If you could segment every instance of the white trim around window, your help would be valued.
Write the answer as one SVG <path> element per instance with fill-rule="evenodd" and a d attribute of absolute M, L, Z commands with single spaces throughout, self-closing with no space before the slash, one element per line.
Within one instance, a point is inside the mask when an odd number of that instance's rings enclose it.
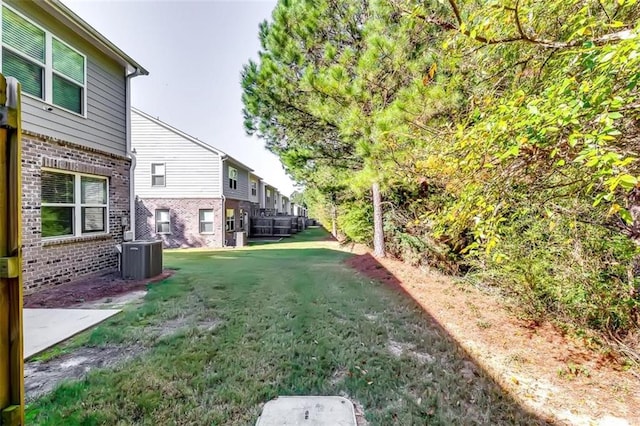
<path fill-rule="evenodd" d="M 171 218 L 170 209 L 155 209 L 155 228 L 156 234 L 165 235 L 171 235 Z"/>
<path fill-rule="evenodd" d="M 237 189 L 237 185 L 238 171 L 236 168 L 229 166 L 228 169 L 228 180 L 229 188 L 232 189 L 236 190 Z"/>
<path fill-rule="evenodd" d="M 0 1 L 0 10 L 4 20 L 4 9 L 17 16 L 27 24 L 44 33 L 44 57 L 40 59 L 36 58 L 15 46 L 11 46 L 9 42 L 3 38 L 2 30 L 0 33 L 0 66 L 5 76 L 13 76 L 4 69 L 3 49 L 28 65 L 36 66 L 42 69 L 41 96 L 30 93 L 23 86 L 22 95 L 40 101 L 44 104 L 83 118 L 87 119 L 87 57 L 82 53 L 25 15 Z M 60 85 L 67 85 L 67 89 L 75 87 L 82 91 L 80 98 L 80 111 L 75 111 L 55 102 L 54 80 L 58 81 L 59 93 L 62 94 L 64 89 Z M 55 70 L 54 59 L 54 50 L 63 55 L 65 49 L 72 55 L 77 55 L 78 59 L 82 59 L 82 69 L 80 74 L 73 72 L 73 67 L 63 66 Z M 56 43 L 60 43 L 57 50 Z M 66 63 L 62 59 L 61 64 Z M 67 66 L 69 59 L 67 56 Z M 81 76 L 82 81 L 78 81 Z"/>
<path fill-rule="evenodd" d="M 226 216 L 226 227 L 225 225 L 226 232 L 234 232 L 235 230 L 235 209 L 231 208 L 232 209 L 226 209 L 225 218 Z"/>
<path fill-rule="evenodd" d="M 214 234 L 214 209 L 199 209 L 199 234 Z"/>
<path fill-rule="evenodd" d="M 55 169 L 43 168 L 41 172 L 41 235 L 43 239 L 49 240 L 105 234 L 109 234 L 109 181 L 107 177 L 73 172 Z"/>
<path fill-rule="evenodd" d="M 166 187 L 166 163 L 151 163 L 151 187 Z"/>

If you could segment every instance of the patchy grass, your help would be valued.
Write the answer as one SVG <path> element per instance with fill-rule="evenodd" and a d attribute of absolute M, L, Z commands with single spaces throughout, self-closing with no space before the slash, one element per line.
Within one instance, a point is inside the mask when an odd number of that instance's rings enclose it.
<path fill-rule="evenodd" d="M 267 401 L 279 395 L 345 395 L 360 404 L 371 424 L 533 424 L 543 422 L 527 413 L 464 355 L 455 343 L 407 297 L 379 283 L 370 281 L 342 264 L 349 254 L 335 249 L 335 243 L 325 241 L 325 231 L 313 229 L 279 244 L 258 245 L 244 249 L 209 251 L 175 251 L 166 253 L 166 266 L 180 270 L 171 278 L 150 288 L 143 304 L 125 311 L 87 334 L 85 346 L 145 346 L 145 352 L 115 367 L 91 371 L 83 380 L 66 382 L 28 407 L 29 424 L 53 425 L 68 424 L 253 424 Z"/>

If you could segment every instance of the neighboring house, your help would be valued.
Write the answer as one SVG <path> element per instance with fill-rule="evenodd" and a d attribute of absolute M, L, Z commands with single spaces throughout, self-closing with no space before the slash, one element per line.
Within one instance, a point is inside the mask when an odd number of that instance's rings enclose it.
<path fill-rule="evenodd" d="M 146 70 L 57 0 L 24 1 L 6 0 L 2 2 L 2 73 L 7 77 L 15 77 L 22 85 L 23 258 L 25 293 L 32 293 L 38 289 L 63 283 L 88 274 L 118 268 L 117 244 L 122 243 L 124 232 L 130 229 L 130 166 L 128 136 L 130 81 L 132 77 L 148 74 Z"/>
<path fill-rule="evenodd" d="M 249 200 L 251 204 L 250 212 L 250 216 L 259 216 L 259 211 L 262 206 L 263 200 L 263 196 L 264 186 L 262 182 L 261 178 L 253 173 L 250 173 L 249 178 Z"/>
<path fill-rule="evenodd" d="M 277 196 L 278 190 L 273 186 L 266 183 L 264 185 L 265 196 L 264 200 L 265 200 L 264 207 L 266 211 L 267 215 L 275 215 L 276 211 Z"/>
<path fill-rule="evenodd" d="M 248 219 L 253 202 L 259 202 L 258 194 L 252 196 L 250 180 L 252 169 L 214 147 L 199 140 L 137 109 L 132 108 L 132 144 L 136 152 L 137 165 L 135 171 L 136 216 L 137 239 L 162 239 L 167 247 L 219 247 L 235 244 L 235 232 L 248 230 Z"/>

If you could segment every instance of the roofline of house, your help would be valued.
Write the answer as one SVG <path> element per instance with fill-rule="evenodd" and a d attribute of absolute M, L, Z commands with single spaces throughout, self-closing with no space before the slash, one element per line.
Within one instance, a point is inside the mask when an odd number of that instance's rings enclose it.
<path fill-rule="evenodd" d="M 225 158 L 231 162 L 234 163 L 239 166 L 242 167 L 251 173 L 253 172 L 253 169 L 241 162 L 235 158 L 227 154 L 225 154 Z"/>
<path fill-rule="evenodd" d="M 198 145 L 220 156 L 222 160 L 227 160 L 239 166 L 244 168 L 250 172 L 254 171 L 253 169 L 221 150 L 186 133 L 144 112 L 139 109 L 132 106 L 131 110 L 136 113 L 165 128 L 181 136 L 197 145 Z"/>
<path fill-rule="evenodd" d="M 65 5 L 59 0 L 43 0 L 40 4 L 41 8 L 47 6 L 51 9 L 67 19 L 71 23 L 81 30 L 95 42 L 104 50 L 108 51 L 111 55 L 137 70 L 139 74 L 148 75 L 149 73 L 145 68 L 110 41 Z"/>

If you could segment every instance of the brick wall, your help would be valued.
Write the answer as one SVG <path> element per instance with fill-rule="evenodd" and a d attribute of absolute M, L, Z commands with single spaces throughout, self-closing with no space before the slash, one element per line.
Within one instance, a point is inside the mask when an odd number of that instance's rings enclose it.
<path fill-rule="evenodd" d="M 29 294 L 37 290 L 67 282 L 86 275 L 102 271 L 115 270 L 118 264 L 118 255 L 115 249 L 116 244 L 121 243 L 123 234 L 122 217 L 129 217 L 129 179 L 130 161 L 125 158 L 85 148 L 72 144 L 25 132 L 22 139 L 23 217 L 23 261 L 25 293 Z M 109 234 L 57 239 L 41 239 L 41 171 L 42 167 L 105 176 L 109 178 Z"/>
<path fill-rule="evenodd" d="M 235 213 L 235 231 L 248 230 L 249 225 L 248 220 L 244 223 L 244 229 L 240 229 L 240 208 L 250 216 L 251 210 L 251 203 L 248 201 L 231 199 L 227 199 L 225 203 L 225 209 L 234 209 Z M 228 246 L 235 246 L 235 232 L 225 232 L 226 244 Z M 226 217 L 225 219 L 225 226 L 226 224 Z"/>
<path fill-rule="evenodd" d="M 181 199 L 162 199 L 136 198 L 136 239 L 159 239 L 163 240 L 165 247 L 174 248 L 201 247 L 223 247 L 223 237 L 222 232 L 224 220 L 222 210 L 222 200 L 218 198 L 196 199 L 187 198 Z M 157 234 L 155 226 L 155 209 L 169 209 L 171 222 L 171 234 Z M 199 209 L 214 209 L 214 233 L 200 234 Z"/>

